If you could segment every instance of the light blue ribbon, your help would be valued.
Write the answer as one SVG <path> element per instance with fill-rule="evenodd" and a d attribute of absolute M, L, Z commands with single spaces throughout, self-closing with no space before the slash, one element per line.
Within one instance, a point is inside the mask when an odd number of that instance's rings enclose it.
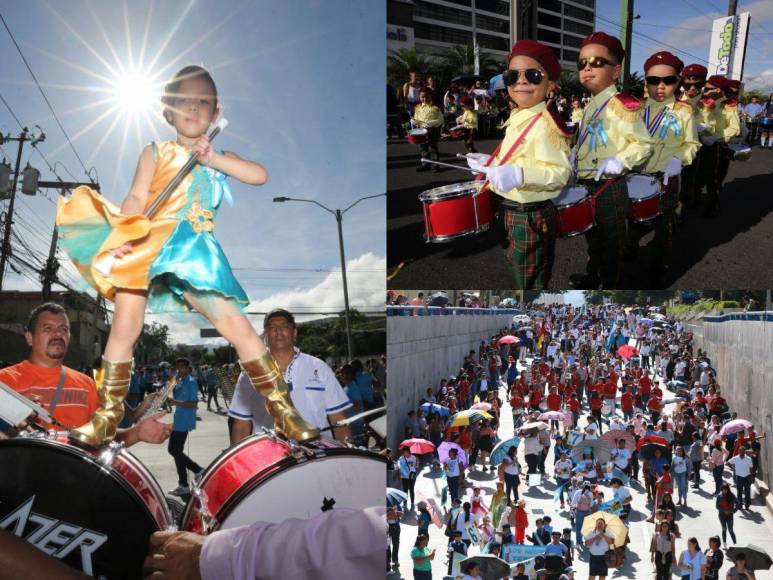
<path fill-rule="evenodd" d="M 606 147 L 608 143 L 608 137 L 606 132 L 604 129 L 601 119 L 596 118 L 589 123 L 588 127 L 588 131 L 590 139 L 589 146 L 589 151 L 594 152 L 598 146 L 597 139 L 601 141 L 602 145 Z"/>
<path fill-rule="evenodd" d="M 212 190 L 212 207 L 218 209 L 223 198 L 230 207 L 234 206 L 233 198 L 231 193 L 231 189 L 226 180 L 227 175 L 218 171 L 213 171 L 214 176 Z"/>
<path fill-rule="evenodd" d="M 667 113 L 667 114 L 661 123 L 659 134 L 659 139 L 662 140 L 664 139 L 667 133 L 669 128 L 673 128 L 674 135 L 677 137 L 681 136 L 682 131 L 678 121 L 678 119 L 675 115 L 671 113 Z"/>

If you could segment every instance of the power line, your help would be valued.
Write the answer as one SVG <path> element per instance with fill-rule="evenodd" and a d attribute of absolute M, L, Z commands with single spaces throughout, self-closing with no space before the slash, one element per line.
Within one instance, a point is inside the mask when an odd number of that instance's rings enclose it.
<path fill-rule="evenodd" d="M 3 16 L 0 13 L 0 18 L 27 69 L 35 82 L 42 96 L 63 134 L 65 135 L 66 139 L 83 169 L 85 174 L 88 176 L 88 171 L 80 156 L 74 146 L 57 115 L 30 66 L 22 51 Z"/>
<path fill-rule="evenodd" d="M 20 128 L 23 129 L 23 126 L 21 122 L 16 114 L 2 95 L 3 94 L 0 94 L 0 98 L 13 117 L 16 121 Z"/>

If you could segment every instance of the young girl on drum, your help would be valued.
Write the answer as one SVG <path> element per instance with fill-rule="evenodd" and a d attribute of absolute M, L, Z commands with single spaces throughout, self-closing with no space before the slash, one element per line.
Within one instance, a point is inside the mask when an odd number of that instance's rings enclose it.
<path fill-rule="evenodd" d="M 88 187 L 78 187 L 70 198 L 59 199 L 57 218 L 62 246 L 88 282 L 104 297 L 115 302 L 114 320 L 96 379 L 100 405 L 90 422 L 70 432 L 72 442 L 92 448 L 112 440 L 123 414 L 123 404 L 131 378 L 133 348 L 143 328 L 146 305 L 154 312 L 181 312 L 196 310 L 209 320 L 223 337 L 235 346 L 243 368 L 257 391 L 264 395 L 278 431 L 288 439 L 309 440 L 318 437 L 318 431 L 297 413 L 276 363 L 242 311 L 249 301 L 213 234 L 213 220 L 223 199 L 232 201 L 225 179 L 229 175 L 248 185 L 261 185 L 267 181 L 267 172 L 261 164 L 246 160 L 229 151 L 219 153 L 210 145 L 206 132 L 222 113 L 214 80 L 204 68 L 189 65 L 178 72 L 165 88 L 163 118 L 177 131 L 175 140 L 148 144 L 141 153 L 132 186 L 120 209 Z M 151 218 L 143 214 L 192 155 L 198 162 Z M 109 271 L 102 265 L 111 255 L 117 259 Z"/>
<path fill-rule="evenodd" d="M 438 142 L 440 138 L 441 128 L 443 124 L 443 116 L 439 107 L 434 104 L 434 93 L 431 89 L 424 87 L 419 92 L 420 103 L 416 105 L 413 118 L 413 123 L 416 127 L 427 131 L 426 140 L 420 143 L 421 155 L 422 160 L 426 158 L 435 160 L 439 160 L 439 155 Z M 421 162 L 416 171 L 428 171 L 431 165 Z M 439 172 L 440 166 L 435 164 L 433 168 L 435 172 Z"/>
<path fill-rule="evenodd" d="M 520 40 L 513 45 L 508 60 L 508 69 L 502 74 L 509 97 L 517 106 L 511 113 L 507 122 L 504 140 L 490 157 L 483 154 L 467 155 L 470 168 L 487 174 L 489 189 L 504 198 L 503 206 L 504 220 L 508 244 L 506 253 L 514 268 L 515 289 L 542 289 L 548 287 L 554 259 L 556 228 L 556 209 L 551 200 L 557 197 L 569 180 L 571 173 L 568 141 L 570 134 L 560 117 L 549 109 L 545 101 L 548 92 L 555 89 L 561 66 L 551 48 L 536 41 Z"/>
<path fill-rule="evenodd" d="M 655 142 L 653 153 L 644 167 L 644 173 L 657 177 L 663 184 L 660 200 L 660 215 L 655 221 L 656 269 L 654 273 L 657 287 L 666 287 L 672 252 L 675 214 L 679 192 L 679 177 L 683 168 L 691 164 L 700 146 L 692 105 L 688 102 L 675 100 L 675 96 L 683 66 L 682 61 L 671 53 L 663 51 L 651 55 L 645 62 L 644 67 L 647 95 L 644 111 L 644 119 L 649 135 Z"/>

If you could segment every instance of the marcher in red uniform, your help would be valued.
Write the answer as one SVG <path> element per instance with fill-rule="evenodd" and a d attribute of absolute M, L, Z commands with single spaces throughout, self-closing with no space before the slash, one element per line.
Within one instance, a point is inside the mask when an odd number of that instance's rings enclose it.
<path fill-rule="evenodd" d="M 626 389 L 623 393 L 621 397 L 621 405 L 625 421 L 629 421 L 633 417 L 634 401 L 634 397 L 632 393 L 632 389 Z"/>

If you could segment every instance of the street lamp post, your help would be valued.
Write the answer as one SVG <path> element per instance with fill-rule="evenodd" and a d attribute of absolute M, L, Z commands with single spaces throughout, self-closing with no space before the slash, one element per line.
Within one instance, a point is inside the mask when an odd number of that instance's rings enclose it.
<path fill-rule="evenodd" d="M 331 209 L 320 203 L 315 200 L 298 198 L 284 197 L 276 197 L 272 200 L 278 203 L 292 201 L 312 203 L 320 207 L 334 216 L 337 222 L 342 278 L 344 295 L 345 315 L 345 319 L 347 342 L 347 352 L 349 361 L 353 360 L 353 349 L 349 302 L 346 272 L 345 257 L 342 227 L 342 221 L 343 215 L 361 201 L 382 196 L 386 196 L 386 193 L 368 196 L 358 199 L 344 209 Z"/>

